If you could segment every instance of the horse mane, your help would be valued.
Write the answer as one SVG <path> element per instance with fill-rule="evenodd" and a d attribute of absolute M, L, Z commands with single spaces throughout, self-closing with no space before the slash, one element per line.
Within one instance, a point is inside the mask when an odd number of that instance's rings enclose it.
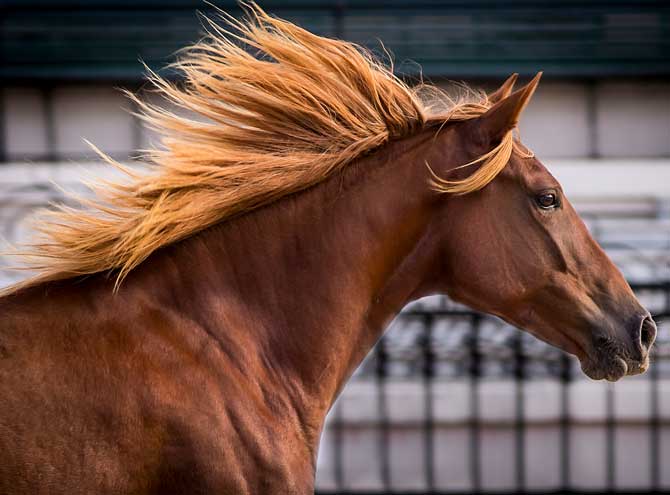
<path fill-rule="evenodd" d="M 177 113 L 143 101 L 133 94 L 126 93 L 140 108 L 139 116 L 162 135 L 161 147 L 146 152 L 149 169 L 142 173 L 124 167 L 99 151 L 102 158 L 125 173 L 128 180 L 93 184 L 94 199 L 75 198 L 85 208 L 62 205 L 43 211 L 35 225 L 38 234 L 21 255 L 25 267 L 36 275 L 7 289 L 6 293 L 39 283 L 112 270 L 116 277 L 115 290 L 127 274 L 159 248 L 183 239 L 213 225 L 319 183 L 358 158 L 393 140 L 408 137 L 430 126 L 476 118 L 492 106 L 485 93 L 465 89 L 457 99 L 427 83 L 411 87 L 393 74 L 393 68 L 354 43 L 317 36 L 295 25 L 269 15 L 254 4 L 244 5 L 246 17 L 241 21 L 221 12 L 222 26 L 206 18 L 206 37 L 182 51 L 172 67 L 184 77 L 181 83 L 171 82 L 149 70 L 149 79 L 155 91 L 181 111 Z M 465 180 L 451 182 L 434 176 L 432 185 L 437 191 L 461 194 L 480 189 L 490 182 L 509 160 L 513 145 L 511 131 L 495 149 L 478 159 L 483 165 Z"/>

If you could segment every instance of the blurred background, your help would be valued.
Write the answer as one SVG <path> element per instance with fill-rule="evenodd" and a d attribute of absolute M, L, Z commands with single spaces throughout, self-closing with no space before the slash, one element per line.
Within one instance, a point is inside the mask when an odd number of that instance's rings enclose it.
<path fill-rule="evenodd" d="M 657 320 L 659 333 L 651 372 L 613 385 L 588 381 L 572 359 L 492 317 L 481 315 L 441 298 L 427 298 L 408 307 L 356 373 L 331 412 L 321 447 L 316 481 L 319 493 L 628 492 L 658 492 L 670 489 L 670 3 L 662 1 L 451 1 L 267 0 L 260 5 L 319 34 L 355 41 L 379 51 L 379 39 L 393 55 L 399 73 L 416 78 L 421 67 L 424 78 L 441 85 L 456 79 L 493 90 L 512 72 L 519 72 L 523 83 L 540 69 L 544 78 L 520 125 L 523 140 L 560 180 L 601 245 L 613 258 Z M 35 208 L 63 198 L 56 184 L 71 190 L 83 190 L 82 177 L 110 175 L 82 140 L 86 138 L 114 157 L 132 164 L 135 151 L 157 140 L 128 112 L 134 110 L 116 88 L 142 89 L 143 75 L 139 57 L 156 70 L 172 60 L 176 50 L 198 39 L 202 28 L 196 12 L 213 13 L 210 6 L 197 0 L 0 0 L 0 236 L 13 242 L 26 238 L 25 220 Z M 0 268 L 0 287 L 18 279 L 18 275 Z M 235 2 L 218 0 L 215 5 L 239 15 Z"/>

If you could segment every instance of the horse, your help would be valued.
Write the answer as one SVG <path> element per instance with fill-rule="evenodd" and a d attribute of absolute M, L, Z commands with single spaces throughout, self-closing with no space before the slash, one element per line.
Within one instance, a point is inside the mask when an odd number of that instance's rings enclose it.
<path fill-rule="evenodd" d="M 32 278 L 6 290 L 0 300 L 0 494 L 305 494 L 313 492 L 317 450 L 325 416 L 344 384 L 396 314 L 411 300 L 437 293 L 499 317 L 577 357 L 589 378 L 613 380 L 646 371 L 657 328 L 619 271 L 593 239 L 555 179 L 518 137 L 517 125 L 539 82 L 541 73 L 516 91 L 514 74 L 493 94 L 462 88 L 451 94 L 427 84 L 410 85 L 395 76 L 390 66 L 352 43 L 316 36 L 251 4 L 243 21 L 221 15 L 226 25 L 211 20 L 204 40 L 182 53 L 175 66 L 184 76 L 180 84 L 149 73 L 156 91 L 187 114 L 137 100 L 143 118 L 165 135 L 161 146 L 147 154 L 150 169 L 139 172 L 105 158 L 129 175 L 121 181 L 94 186 L 97 195 L 79 207 L 63 207 L 44 213 L 34 241 L 24 247 Z"/>

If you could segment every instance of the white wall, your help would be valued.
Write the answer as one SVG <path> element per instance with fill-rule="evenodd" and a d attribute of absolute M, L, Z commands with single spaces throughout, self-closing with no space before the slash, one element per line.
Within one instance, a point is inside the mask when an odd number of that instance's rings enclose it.
<path fill-rule="evenodd" d="M 525 112 L 520 127 L 522 139 L 539 156 L 545 158 L 576 158 L 594 156 L 606 158 L 632 158 L 670 157 L 670 82 L 602 82 L 590 84 L 542 82 Z"/>
<path fill-rule="evenodd" d="M 540 85 L 520 124 L 523 140 L 542 158 L 581 158 L 595 156 L 605 158 L 670 158 L 670 82 L 600 82 L 592 84 L 544 81 Z M 47 93 L 36 88 L 8 87 L 2 91 L 4 114 L 3 123 L 8 159 L 21 161 L 22 157 L 46 153 L 50 140 L 55 152 L 67 156 L 88 152 L 84 138 L 96 143 L 100 148 L 110 153 L 130 153 L 136 148 L 147 144 L 151 135 L 147 132 L 138 132 L 137 124 L 128 112 L 132 107 L 118 90 L 108 86 L 77 85 L 52 87 Z M 47 128 L 48 115 L 53 115 L 54 128 L 50 137 Z M 157 99 L 148 94 L 150 100 Z"/>
<path fill-rule="evenodd" d="M 587 105 L 588 90 L 586 86 L 574 83 L 540 83 L 531 103 L 525 110 L 519 128 L 522 140 L 541 158 L 569 158 L 590 156 L 590 138 Z"/>

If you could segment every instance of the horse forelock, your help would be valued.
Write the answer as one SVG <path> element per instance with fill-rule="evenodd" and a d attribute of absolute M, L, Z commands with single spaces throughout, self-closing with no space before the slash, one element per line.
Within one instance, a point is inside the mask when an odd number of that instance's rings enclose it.
<path fill-rule="evenodd" d="M 149 69 L 149 79 L 155 91 L 179 111 L 171 111 L 127 93 L 140 109 L 139 116 L 162 136 L 161 146 L 145 154 L 151 168 L 144 174 L 129 170 L 99 151 L 102 158 L 127 173 L 129 181 L 93 185 L 94 200 L 80 200 L 85 208 L 58 207 L 39 216 L 38 236 L 20 252 L 26 268 L 38 274 L 5 292 L 39 283 L 115 269 L 117 287 L 127 274 L 159 248 L 188 237 L 205 228 L 317 184 L 355 160 L 395 139 L 405 138 L 429 126 L 476 118 L 492 106 L 486 94 L 462 86 L 457 98 L 427 83 L 411 87 L 393 74 L 393 69 L 356 44 L 317 36 L 289 22 L 268 15 L 254 4 L 249 4 L 246 18 L 241 22 L 221 12 L 222 25 L 205 18 L 207 37 L 183 51 L 171 68 L 183 74 L 183 83 L 172 83 Z M 510 132 L 499 146 L 479 159 L 484 164 L 469 178 L 454 184 L 434 176 L 433 187 L 442 192 L 467 193 L 481 188 L 496 176 L 510 157 L 513 139 Z"/>

